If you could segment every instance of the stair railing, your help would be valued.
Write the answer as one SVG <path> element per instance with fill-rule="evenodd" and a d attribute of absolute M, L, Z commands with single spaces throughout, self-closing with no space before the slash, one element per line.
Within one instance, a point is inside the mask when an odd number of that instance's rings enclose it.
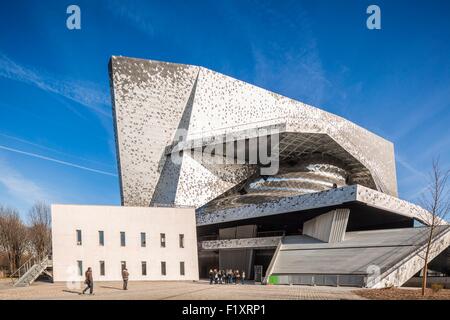
<path fill-rule="evenodd" d="M 38 256 L 33 256 L 30 258 L 24 263 L 14 272 L 10 275 L 11 280 L 13 284 L 13 285 L 24 275 L 31 269 L 34 265 L 42 263 L 48 256 L 47 252 Z"/>

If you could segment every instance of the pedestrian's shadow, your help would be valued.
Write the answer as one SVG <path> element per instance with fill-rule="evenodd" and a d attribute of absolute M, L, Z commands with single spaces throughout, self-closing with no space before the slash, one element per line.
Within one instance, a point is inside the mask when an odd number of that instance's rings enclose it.
<path fill-rule="evenodd" d="M 61 290 L 64 292 L 76 294 L 78 295 L 82 293 L 78 291 L 66 290 Z"/>
<path fill-rule="evenodd" d="M 112 289 L 119 290 L 123 290 L 123 288 L 114 287 L 110 286 L 100 286 L 100 288 Z"/>

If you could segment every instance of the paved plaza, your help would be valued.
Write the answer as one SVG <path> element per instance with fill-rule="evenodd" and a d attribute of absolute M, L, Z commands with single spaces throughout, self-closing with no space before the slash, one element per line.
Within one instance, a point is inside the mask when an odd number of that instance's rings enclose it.
<path fill-rule="evenodd" d="M 0 299 L 43 299 L 48 300 L 55 299 L 122 300 L 181 300 L 185 299 L 200 300 L 216 299 L 223 300 L 244 300 L 248 299 L 261 300 L 323 300 L 327 299 L 338 300 L 362 299 L 352 291 L 356 288 L 338 287 L 326 287 L 294 286 L 282 285 L 278 286 L 268 285 L 264 286 L 251 284 L 241 285 L 209 285 L 207 281 L 191 282 L 176 281 L 172 282 L 149 281 L 129 282 L 129 290 L 125 291 L 121 289 L 121 282 L 95 282 L 94 287 L 94 295 L 78 295 L 82 288 L 80 283 L 79 287 L 62 283 L 51 283 L 35 282 L 30 287 L 12 288 L 10 283 L 0 282 Z"/>

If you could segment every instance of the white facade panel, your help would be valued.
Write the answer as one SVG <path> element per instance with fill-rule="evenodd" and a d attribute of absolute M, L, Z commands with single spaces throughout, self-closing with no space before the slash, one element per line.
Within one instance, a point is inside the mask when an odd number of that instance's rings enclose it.
<path fill-rule="evenodd" d="M 84 273 L 88 267 L 92 267 L 94 281 L 116 281 L 121 280 L 121 261 L 126 261 L 130 281 L 141 280 L 199 280 L 195 214 L 194 209 L 188 208 L 125 207 L 113 206 L 59 205 L 52 205 L 53 272 L 55 281 L 80 281 L 84 280 L 84 275 L 79 275 L 77 261 L 82 261 Z M 161 232 L 165 234 L 166 240 L 166 246 L 161 248 L 160 237 Z M 145 247 L 141 247 L 141 231 L 146 233 L 146 242 Z M 104 246 L 99 244 L 99 230 L 104 232 Z M 105 275 L 100 275 L 100 261 L 105 261 Z M 147 265 L 147 275 L 142 275 L 141 263 L 145 261 Z M 161 275 L 161 260 L 166 262 L 166 275 Z M 125 246 L 121 246 L 120 232 L 125 232 Z M 185 275 L 180 275 L 180 262 L 184 262 Z M 81 245 L 77 244 L 77 230 L 81 230 Z M 184 248 L 180 248 L 180 234 L 184 234 Z"/>

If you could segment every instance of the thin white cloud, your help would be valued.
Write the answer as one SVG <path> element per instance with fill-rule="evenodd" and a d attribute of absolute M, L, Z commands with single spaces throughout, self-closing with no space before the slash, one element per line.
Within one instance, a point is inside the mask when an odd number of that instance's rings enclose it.
<path fill-rule="evenodd" d="M 259 19 L 264 19 L 269 34 L 262 39 L 258 38 L 254 39 L 252 35 L 256 32 L 253 25 L 247 25 L 248 38 L 251 45 L 254 62 L 254 82 L 258 85 L 275 91 L 284 95 L 312 105 L 320 106 L 325 102 L 330 100 L 330 96 L 341 95 L 335 85 L 328 79 L 322 63 L 314 34 L 307 14 L 307 10 L 291 7 L 296 13 L 288 17 L 275 10 L 269 5 L 259 7 Z M 269 30 L 273 26 L 274 30 L 282 28 L 284 33 L 293 35 L 289 41 L 279 39 L 277 34 Z"/>
<path fill-rule="evenodd" d="M 20 199 L 29 204 L 33 204 L 36 200 L 50 202 L 53 197 L 48 192 L 41 188 L 38 184 L 31 180 L 25 177 L 20 173 L 10 166 L 4 161 L 0 158 L 0 182 L 5 188 L 8 194 L 13 197 Z"/>
<path fill-rule="evenodd" d="M 397 152 L 396 157 L 397 162 L 404 168 L 410 172 L 411 174 L 407 176 L 409 181 L 415 181 L 415 183 L 408 182 L 409 187 L 411 185 L 415 186 L 412 191 L 405 195 L 406 199 L 413 202 L 417 202 L 419 197 L 426 191 L 429 186 L 429 176 L 424 172 L 418 170 L 401 156 Z"/>
<path fill-rule="evenodd" d="M 310 104 L 319 105 L 323 102 L 325 93 L 331 85 L 329 81 L 325 78 L 320 59 L 319 59 L 315 49 L 296 52 L 290 50 L 277 53 L 273 53 L 274 57 L 254 48 L 253 55 L 255 62 L 255 77 L 254 81 L 259 85 L 270 88 L 284 95 L 299 99 Z"/>
<path fill-rule="evenodd" d="M 0 145 L 0 149 L 20 154 L 25 155 L 44 160 L 56 163 L 63 165 L 72 167 L 92 172 L 96 173 L 110 176 L 117 177 L 117 174 L 105 171 L 79 165 L 75 163 L 68 162 L 45 156 L 38 154 L 24 151 L 13 148 L 8 147 L 6 146 Z"/>
<path fill-rule="evenodd" d="M 450 97 L 450 86 L 446 85 L 444 86 L 436 86 L 432 92 L 426 93 L 418 99 L 416 98 L 414 101 L 410 102 L 411 108 L 415 111 L 404 115 L 402 121 L 398 122 L 393 128 L 392 139 L 398 141 L 404 138 L 408 138 L 413 131 L 428 122 L 434 125 L 435 117 L 444 111 L 448 110 Z"/>
<path fill-rule="evenodd" d="M 50 148 L 41 144 L 36 143 L 25 139 L 14 136 L 8 135 L 0 132 L 0 137 L 4 137 L 8 139 L 32 146 L 52 153 L 57 154 L 74 159 L 80 160 L 84 162 L 88 162 L 95 165 L 99 165 L 103 167 L 108 167 L 112 169 L 116 169 L 114 165 L 109 165 L 103 162 L 93 160 L 83 157 L 78 156 L 57 150 L 53 148 Z M 115 141 L 110 139 L 108 141 L 108 145 L 111 149 L 111 143 L 113 148 L 113 154 L 115 154 Z"/>
<path fill-rule="evenodd" d="M 428 177 L 425 173 L 420 171 L 415 168 L 407 161 L 401 156 L 398 154 L 396 154 L 396 159 L 399 164 L 403 167 L 408 170 L 414 175 L 423 179 L 427 179 Z"/>
<path fill-rule="evenodd" d="M 0 52 L 0 77 L 22 82 L 36 87 L 47 92 L 61 96 L 76 102 L 95 111 L 104 116 L 111 117 L 111 113 L 107 107 L 109 103 L 108 91 L 103 89 L 96 84 L 88 81 L 79 81 L 66 79 L 65 77 L 54 75 L 44 71 L 38 71 L 18 63 Z"/>

